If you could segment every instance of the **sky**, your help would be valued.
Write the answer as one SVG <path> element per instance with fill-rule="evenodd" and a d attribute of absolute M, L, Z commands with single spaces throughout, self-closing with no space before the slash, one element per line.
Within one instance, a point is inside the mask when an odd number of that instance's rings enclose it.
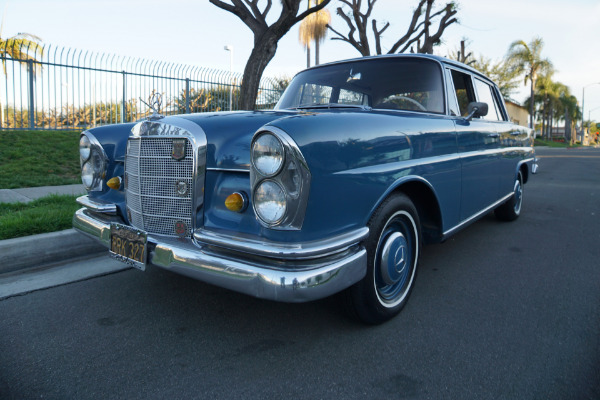
<path fill-rule="evenodd" d="M 234 15 L 213 5 L 207 0 L 41 0 L 0 0 L 3 24 L 0 36 L 5 39 L 23 31 L 41 37 L 44 43 L 95 52 L 137 57 L 226 70 L 230 67 L 230 52 L 223 49 L 225 45 L 233 46 L 233 71 L 241 73 L 252 48 L 253 38 L 251 31 Z M 583 91 L 585 86 L 585 118 L 600 121 L 600 0 L 459 0 L 458 23 L 447 28 L 443 36 L 443 44 L 434 50 L 435 54 L 445 56 L 457 50 L 462 39 L 466 39 L 468 51 L 499 61 L 506 53 L 510 44 L 516 40 L 530 41 L 537 35 L 546 43 L 542 54 L 552 62 L 556 70 L 554 79 L 568 86 L 581 104 Z M 384 50 L 403 35 L 417 0 L 378 0 L 373 15 L 380 26 L 391 22 L 382 42 Z M 276 55 L 267 68 L 265 76 L 292 76 L 306 67 L 306 54 L 298 39 L 298 24 L 279 43 Z M 350 44 L 330 38 L 334 36 L 331 32 L 328 39 L 321 45 L 321 63 L 361 56 Z M 334 0 L 328 7 L 332 17 L 331 25 L 339 31 L 346 33 L 346 25 L 335 11 L 342 4 Z M 528 96 L 528 89 L 524 86 L 512 96 L 518 101 L 522 101 Z"/>

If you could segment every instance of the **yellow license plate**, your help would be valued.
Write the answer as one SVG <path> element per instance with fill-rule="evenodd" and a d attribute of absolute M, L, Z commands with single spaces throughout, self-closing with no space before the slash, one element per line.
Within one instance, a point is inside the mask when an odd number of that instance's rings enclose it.
<path fill-rule="evenodd" d="M 147 254 L 147 233 L 140 230 L 126 225 L 112 223 L 111 226 L 111 239 L 109 252 L 112 258 L 119 260 L 141 270 L 145 270 Z"/>

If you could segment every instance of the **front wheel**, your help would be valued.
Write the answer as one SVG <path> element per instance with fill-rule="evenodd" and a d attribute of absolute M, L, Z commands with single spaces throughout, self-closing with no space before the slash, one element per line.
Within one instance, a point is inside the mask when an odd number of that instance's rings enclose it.
<path fill-rule="evenodd" d="M 375 212 L 369 223 L 370 233 L 365 243 L 368 259 L 366 276 L 356 284 L 347 290 L 347 298 L 350 312 L 361 321 L 371 324 L 378 324 L 393 318 L 405 305 L 413 287 L 421 245 L 421 234 L 419 216 L 413 204 L 408 197 L 402 194 L 395 194 L 386 200 Z"/>
<path fill-rule="evenodd" d="M 522 173 L 519 171 L 516 179 L 514 185 L 513 196 L 506 202 L 500 206 L 495 210 L 495 215 L 499 220 L 506 221 L 513 221 L 517 219 L 520 215 L 522 206 L 523 198 L 523 180 Z"/>

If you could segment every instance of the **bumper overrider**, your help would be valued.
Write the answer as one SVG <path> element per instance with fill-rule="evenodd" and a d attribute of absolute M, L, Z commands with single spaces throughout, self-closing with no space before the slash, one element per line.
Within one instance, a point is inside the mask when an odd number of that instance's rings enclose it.
<path fill-rule="evenodd" d="M 291 244 L 256 240 L 256 238 L 226 235 L 200 229 L 196 231 L 191 239 L 182 239 L 168 236 L 148 234 L 148 263 L 218 286 L 260 298 L 286 302 L 302 302 L 320 299 L 341 291 L 362 279 L 366 272 L 366 251 L 360 242 L 368 236 L 369 231 L 367 227 L 324 240 Z M 80 232 L 97 240 L 109 249 L 110 243 L 110 223 L 124 223 L 120 218 L 109 211 L 110 205 L 102 205 L 102 212 L 98 212 L 97 206 L 87 196 L 78 199 L 79 203 L 86 206 L 78 210 L 73 217 L 73 227 Z"/>

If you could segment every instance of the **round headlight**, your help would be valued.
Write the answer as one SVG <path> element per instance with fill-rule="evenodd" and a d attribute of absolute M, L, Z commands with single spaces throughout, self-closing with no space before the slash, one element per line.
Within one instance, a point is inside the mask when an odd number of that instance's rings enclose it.
<path fill-rule="evenodd" d="M 287 206 L 284 192 L 280 185 L 272 181 L 263 181 L 256 189 L 254 193 L 254 207 L 257 214 L 265 223 L 272 225 L 280 221 L 285 215 Z"/>
<path fill-rule="evenodd" d="M 81 176 L 83 185 L 85 186 L 86 190 L 90 190 L 94 182 L 94 172 L 91 163 L 85 163 L 82 168 L 82 172 Z"/>
<path fill-rule="evenodd" d="M 252 148 L 252 162 L 257 171 L 264 176 L 273 176 L 281 169 L 284 159 L 284 152 L 283 147 L 278 138 L 271 134 L 266 133 L 259 136 L 254 142 Z"/>
<path fill-rule="evenodd" d="M 79 146 L 80 156 L 83 162 L 88 160 L 90 155 L 91 145 L 89 138 L 85 135 L 82 135 L 80 139 Z"/>
<path fill-rule="evenodd" d="M 105 166 L 105 162 L 102 155 L 95 149 L 92 149 L 89 156 L 87 161 L 84 162 L 81 170 L 82 176 L 82 182 L 87 190 L 98 190 L 97 185 L 100 180 L 104 178 Z"/>

